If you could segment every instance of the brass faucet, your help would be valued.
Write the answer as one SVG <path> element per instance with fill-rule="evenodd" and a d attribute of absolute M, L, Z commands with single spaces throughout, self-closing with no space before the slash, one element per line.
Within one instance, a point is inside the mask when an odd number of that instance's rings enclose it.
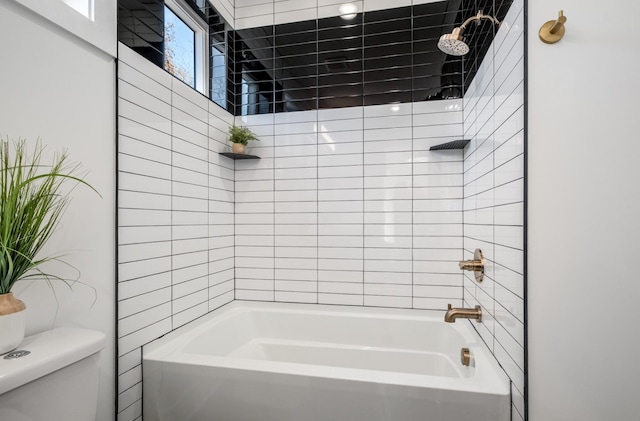
<path fill-rule="evenodd" d="M 480 305 L 476 305 L 474 309 L 464 308 L 452 308 L 451 304 L 448 304 L 448 310 L 445 315 L 444 321 L 448 323 L 453 323 L 458 318 L 476 319 L 479 324 L 482 320 L 482 313 Z"/>

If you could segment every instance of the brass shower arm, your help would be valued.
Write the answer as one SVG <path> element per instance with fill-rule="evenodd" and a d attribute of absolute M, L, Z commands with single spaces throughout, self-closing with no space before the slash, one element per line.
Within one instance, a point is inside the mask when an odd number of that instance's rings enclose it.
<path fill-rule="evenodd" d="M 482 19 L 488 19 L 497 25 L 500 25 L 500 23 L 497 19 L 490 15 L 484 15 L 482 11 L 483 10 L 479 10 L 477 15 L 471 17 L 464 21 L 464 22 L 459 28 L 462 30 L 466 29 L 466 26 L 470 23 L 474 21 L 478 21 Z"/>

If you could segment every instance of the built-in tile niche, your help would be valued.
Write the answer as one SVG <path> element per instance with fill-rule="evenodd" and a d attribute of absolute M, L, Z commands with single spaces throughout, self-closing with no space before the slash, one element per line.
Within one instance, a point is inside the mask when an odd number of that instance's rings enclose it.
<path fill-rule="evenodd" d="M 348 21 L 339 16 L 238 30 L 233 33 L 234 67 L 234 115 L 242 115 L 413 102 L 444 99 L 461 98 L 471 82 L 494 37 L 496 28 L 487 20 L 468 31 L 467 42 L 472 46 L 470 55 L 459 57 L 446 55 L 436 47 L 440 36 L 480 10 L 503 19 L 512 1 L 468 1 L 454 0 L 365 12 Z"/>

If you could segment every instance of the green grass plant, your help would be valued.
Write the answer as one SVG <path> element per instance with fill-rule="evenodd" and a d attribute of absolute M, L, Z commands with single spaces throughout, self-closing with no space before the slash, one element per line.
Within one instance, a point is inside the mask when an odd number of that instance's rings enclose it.
<path fill-rule="evenodd" d="M 60 256 L 40 256 L 41 251 L 57 229 L 70 199 L 69 193 L 75 185 L 82 184 L 98 192 L 81 178 L 79 164 L 70 162 L 66 151 L 54 155 L 51 165 L 44 163 L 44 147 L 39 140 L 30 151 L 26 140 L 22 139 L 14 142 L 0 140 L 0 294 L 9 293 L 17 281 L 33 277 L 62 280 L 63 278 L 42 271 L 41 265 L 47 261 L 60 260 Z"/>

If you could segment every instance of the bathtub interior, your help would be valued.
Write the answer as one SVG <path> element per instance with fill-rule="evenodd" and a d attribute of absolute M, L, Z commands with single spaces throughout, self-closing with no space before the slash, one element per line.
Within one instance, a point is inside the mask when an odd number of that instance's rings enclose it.
<path fill-rule="evenodd" d="M 143 359 L 181 363 L 196 363 L 211 366 L 322 376 L 346 377 L 355 376 L 376 381 L 394 381 L 398 383 L 418 385 L 432 385 L 452 390 L 458 389 L 475 392 L 491 391 L 501 394 L 510 394 L 508 379 L 469 322 L 464 319 L 452 324 L 444 322 L 442 311 L 392 309 L 235 301 L 145 346 Z M 460 354 L 463 347 L 471 350 L 471 362 L 469 366 L 461 365 Z"/>
<path fill-rule="evenodd" d="M 293 309 L 253 309 L 244 307 L 218 319 L 200 334 L 186 343 L 182 351 L 191 354 L 203 354 L 221 357 L 382 371 L 460 378 L 474 376 L 475 364 L 465 367 L 456 358 L 463 346 L 468 346 L 469 340 L 459 331 L 437 320 L 425 320 L 425 318 L 389 317 L 374 318 L 369 314 L 332 311 L 320 311 Z"/>

